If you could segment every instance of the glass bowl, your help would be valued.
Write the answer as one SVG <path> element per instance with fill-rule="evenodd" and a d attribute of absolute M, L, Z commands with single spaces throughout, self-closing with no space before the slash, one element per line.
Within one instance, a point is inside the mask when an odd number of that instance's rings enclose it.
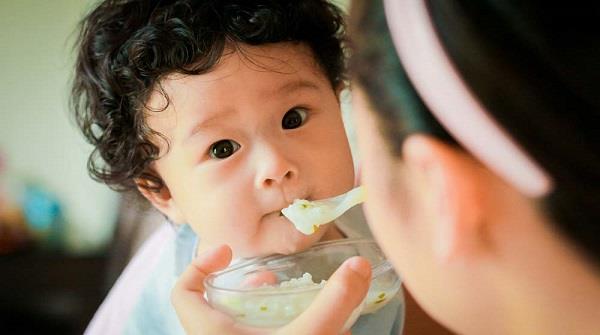
<path fill-rule="evenodd" d="M 279 327 L 290 322 L 307 308 L 328 279 L 345 260 L 353 256 L 364 256 L 372 265 L 372 279 L 368 293 L 363 302 L 354 311 L 346 323 L 346 330 L 350 328 L 360 315 L 374 313 L 389 302 L 397 294 L 401 284 L 400 279 L 375 242 L 370 239 L 344 239 L 319 243 L 302 252 L 290 255 L 277 255 L 253 259 L 212 274 L 205 279 L 206 297 L 211 306 L 232 316 L 237 322 L 256 327 Z"/>

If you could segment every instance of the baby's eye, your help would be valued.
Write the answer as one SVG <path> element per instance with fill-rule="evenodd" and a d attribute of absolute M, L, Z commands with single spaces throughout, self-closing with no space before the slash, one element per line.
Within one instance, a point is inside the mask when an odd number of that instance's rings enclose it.
<path fill-rule="evenodd" d="M 211 158 L 224 159 L 232 155 L 236 151 L 240 148 L 240 145 L 236 142 L 232 140 L 221 140 L 211 145 L 209 152 Z"/>
<path fill-rule="evenodd" d="M 299 108 L 293 108 L 287 112 L 284 116 L 282 120 L 282 125 L 283 129 L 294 129 L 299 127 L 306 121 L 307 115 L 307 111 L 303 109 Z"/>

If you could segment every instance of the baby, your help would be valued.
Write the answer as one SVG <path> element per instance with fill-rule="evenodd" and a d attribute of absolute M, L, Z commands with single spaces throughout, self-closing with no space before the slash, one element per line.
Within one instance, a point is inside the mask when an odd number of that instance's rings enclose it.
<path fill-rule="evenodd" d="M 169 301 L 169 293 L 182 269 L 197 254 L 217 245 L 228 244 L 236 258 L 295 253 L 321 241 L 351 235 L 340 226 L 327 224 L 307 235 L 297 230 L 280 212 L 296 199 L 314 200 L 327 198 L 347 192 L 354 184 L 353 163 L 340 112 L 339 94 L 344 86 L 343 24 L 339 10 L 325 0 L 282 1 L 119 1 L 107 0 L 100 3 L 82 22 L 73 94 L 76 117 L 85 136 L 95 148 L 88 163 L 93 177 L 117 189 L 136 189 L 174 224 L 177 233 L 170 233 L 167 225 L 153 236 L 127 268 L 88 328 L 87 333 L 174 334 L 183 332 Z M 374 318 L 361 326 L 366 328 L 391 331 L 393 319 L 390 323 Z M 390 313 L 397 313 L 398 305 L 390 304 Z"/>

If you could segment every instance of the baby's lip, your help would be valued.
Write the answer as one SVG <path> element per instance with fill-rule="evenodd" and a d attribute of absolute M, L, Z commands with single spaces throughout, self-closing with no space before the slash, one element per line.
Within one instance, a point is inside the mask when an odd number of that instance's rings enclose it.
<path fill-rule="evenodd" d="M 300 197 L 296 197 L 291 199 L 291 200 L 285 207 L 281 208 L 281 210 L 288 207 L 296 200 L 306 200 L 311 201 L 313 200 L 312 197 L 308 196 L 304 196 Z"/>
<path fill-rule="evenodd" d="M 287 207 L 292 204 L 295 200 L 299 199 L 303 199 L 311 201 L 313 197 L 308 194 L 311 193 L 307 190 L 305 191 L 301 191 L 297 193 L 291 193 L 287 194 L 284 192 L 283 196 L 284 196 L 282 200 L 284 200 L 282 209 Z"/>
<path fill-rule="evenodd" d="M 292 198 L 291 202 L 290 202 L 282 207 L 280 207 L 280 208 L 270 212 L 265 215 L 266 216 L 271 217 L 269 216 L 284 217 L 282 210 L 292 204 L 294 200 L 299 199 L 305 199 L 310 201 L 312 199 L 308 196 L 304 196 L 302 197 L 298 197 Z"/>
<path fill-rule="evenodd" d="M 264 218 L 273 218 L 282 217 L 283 215 L 281 211 L 282 210 L 274 210 L 269 212 L 264 215 Z"/>

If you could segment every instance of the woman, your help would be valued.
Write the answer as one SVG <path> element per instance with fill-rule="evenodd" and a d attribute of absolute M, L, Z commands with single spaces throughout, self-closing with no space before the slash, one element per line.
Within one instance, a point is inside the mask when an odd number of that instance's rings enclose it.
<path fill-rule="evenodd" d="M 367 219 L 378 241 L 404 279 L 407 288 L 434 318 L 460 334 L 600 334 L 600 200 L 600 143 L 598 134 L 600 61 L 599 8 L 534 1 L 505 2 L 483 1 L 354 0 L 352 14 L 355 52 L 353 62 L 355 85 L 353 90 L 362 166 L 362 180 L 370 195 L 366 204 Z"/>

